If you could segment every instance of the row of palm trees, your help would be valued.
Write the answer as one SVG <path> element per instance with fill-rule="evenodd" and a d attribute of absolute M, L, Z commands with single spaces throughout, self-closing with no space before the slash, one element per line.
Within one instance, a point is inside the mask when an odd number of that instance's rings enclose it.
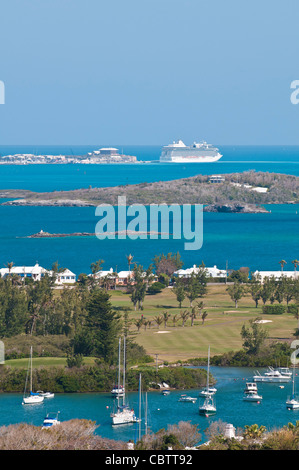
<path fill-rule="evenodd" d="M 192 307 L 192 311 L 184 310 L 179 313 L 175 314 L 171 314 L 167 311 L 165 311 L 161 314 L 154 317 L 154 319 L 148 319 L 142 316 L 138 319 L 133 322 L 137 328 L 138 333 L 143 326 L 145 330 L 150 327 L 154 324 L 156 324 L 159 330 L 162 323 L 166 329 L 170 320 L 172 321 L 173 327 L 175 327 L 178 321 L 181 321 L 181 326 L 184 327 L 188 319 L 192 320 L 191 321 L 191 326 L 193 326 L 196 318 L 201 318 L 203 326 L 204 322 L 208 315 L 207 311 L 202 311 L 204 306 L 203 302 L 199 302 L 197 306 Z"/>
<path fill-rule="evenodd" d="M 279 263 L 281 267 L 281 271 L 283 271 L 284 267 L 287 263 L 284 259 L 283 259 L 279 261 Z M 292 260 L 292 264 L 294 265 L 294 270 L 295 272 L 299 264 L 299 260 L 295 259 L 296 260 Z"/>

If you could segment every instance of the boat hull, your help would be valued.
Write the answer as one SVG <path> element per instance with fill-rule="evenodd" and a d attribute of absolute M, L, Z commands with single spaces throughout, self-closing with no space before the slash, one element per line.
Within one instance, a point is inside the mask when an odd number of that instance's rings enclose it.
<path fill-rule="evenodd" d="M 43 402 L 44 401 L 44 397 L 38 396 L 32 396 L 28 397 L 24 397 L 23 400 L 22 404 L 27 405 L 27 404 L 30 405 L 39 404 Z"/>
<path fill-rule="evenodd" d="M 287 383 L 291 381 L 291 378 L 287 376 L 283 377 L 270 377 L 260 376 L 256 376 L 252 378 L 255 382 L 272 383 Z"/>
<path fill-rule="evenodd" d="M 216 414 L 216 409 L 214 408 L 199 408 L 199 414 L 202 415 L 207 416 L 211 416 Z"/>

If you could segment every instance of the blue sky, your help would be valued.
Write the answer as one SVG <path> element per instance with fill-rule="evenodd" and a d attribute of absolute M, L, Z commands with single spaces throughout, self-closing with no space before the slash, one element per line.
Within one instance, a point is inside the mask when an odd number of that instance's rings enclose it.
<path fill-rule="evenodd" d="M 1 5 L 0 28 L 0 79 L 5 83 L 5 104 L 0 106 L 0 144 L 165 144 L 180 137 L 187 143 L 203 139 L 216 144 L 299 144 L 299 107 L 290 103 L 290 83 L 299 78 L 298 46 L 299 42 L 299 4 L 297 0 L 252 0 L 248 2 L 236 0 L 2 0 Z"/>

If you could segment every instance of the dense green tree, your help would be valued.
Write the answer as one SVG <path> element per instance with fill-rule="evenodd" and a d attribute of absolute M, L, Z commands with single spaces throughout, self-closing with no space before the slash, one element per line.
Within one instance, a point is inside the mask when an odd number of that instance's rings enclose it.
<path fill-rule="evenodd" d="M 245 290 L 243 286 L 238 282 L 236 282 L 231 286 L 230 286 L 226 289 L 228 293 L 231 298 L 235 303 L 235 308 L 238 308 L 238 301 L 244 296 Z"/>
<path fill-rule="evenodd" d="M 243 347 L 249 355 L 250 354 L 255 355 L 259 354 L 261 349 L 264 344 L 264 342 L 268 335 L 268 333 L 265 329 L 259 322 L 262 318 L 258 317 L 253 320 L 253 319 L 249 321 L 250 327 L 243 325 L 241 331 L 241 336 L 243 340 Z"/>
<path fill-rule="evenodd" d="M 109 300 L 110 296 L 105 290 L 98 289 L 93 291 L 87 305 L 87 314 L 86 323 L 89 330 L 92 334 L 94 343 L 94 348 L 96 355 L 102 358 L 105 362 L 112 363 L 114 362 L 116 356 L 117 346 L 117 339 L 121 330 L 120 316 L 113 310 Z"/>

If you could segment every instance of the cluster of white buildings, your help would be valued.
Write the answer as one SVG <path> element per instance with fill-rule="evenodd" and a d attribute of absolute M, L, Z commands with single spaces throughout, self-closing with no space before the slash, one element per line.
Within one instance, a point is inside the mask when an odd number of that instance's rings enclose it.
<path fill-rule="evenodd" d="M 76 274 L 66 268 L 61 272 L 54 273 L 54 271 L 45 269 L 37 263 L 33 266 L 16 266 L 1 268 L 0 271 L 0 277 L 4 278 L 15 275 L 20 277 L 22 279 L 28 278 L 38 282 L 46 275 L 56 277 L 55 284 L 61 286 L 75 283 L 77 279 Z M 116 286 L 127 286 L 134 278 L 134 270 L 124 270 L 117 273 L 111 268 L 108 270 L 101 270 L 89 276 L 98 280 L 106 278 L 114 281 Z M 256 270 L 252 275 L 263 283 L 265 278 L 274 278 L 278 280 L 283 276 L 287 278 L 298 278 L 299 273 L 296 270 L 292 271 L 260 271 Z M 228 275 L 227 271 L 218 268 L 215 264 L 213 267 L 204 267 L 204 269 L 208 278 L 226 279 Z M 180 269 L 174 272 L 174 276 L 180 278 L 189 278 L 193 273 L 197 275 L 201 268 L 203 267 L 194 265 L 192 267 L 185 269 Z M 157 276 L 153 274 L 151 281 L 157 280 Z M 146 271 L 142 274 L 146 277 Z"/>
<path fill-rule="evenodd" d="M 55 273 L 51 270 L 46 270 L 37 263 L 33 266 L 13 266 L 10 268 L 6 267 L 0 269 L 0 276 L 3 278 L 10 276 L 16 275 L 23 279 L 27 278 L 32 279 L 35 281 L 39 281 L 47 275 L 56 277 L 55 284 L 59 285 L 72 284 L 76 282 L 76 275 L 68 269 L 65 269 L 61 272 Z"/>

